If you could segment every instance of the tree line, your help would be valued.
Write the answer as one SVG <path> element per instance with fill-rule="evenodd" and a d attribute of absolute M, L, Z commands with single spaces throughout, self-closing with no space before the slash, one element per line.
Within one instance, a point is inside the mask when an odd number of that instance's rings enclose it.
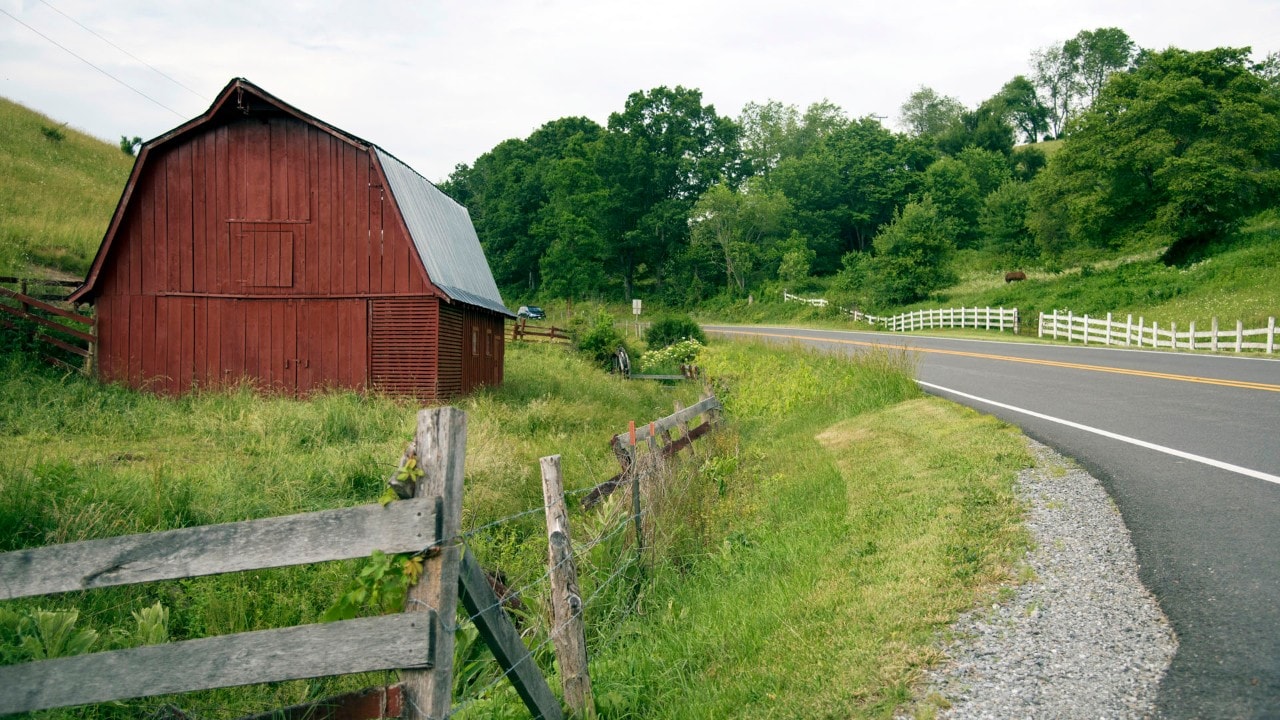
<path fill-rule="evenodd" d="M 1280 54 L 1254 62 L 1249 48 L 1141 50 L 1119 28 L 1100 28 L 1033 52 L 1027 75 L 1017 75 L 975 109 L 925 86 L 912 93 L 899 110 L 904 132 L 893 132 L 873 117 L 853 118 L 826 99 L 802 109 L 779 102 L 748 103 L 736 119 L 718 114 L 697 89 L 665 86 L 633 93 L 604 126 L 581 116 L 550 121 L 523 139 L 509 139 L 451 174 L 441 188 L 470 210 L 497 282 L 507 297 L 628 299 L 640 295 L 685 308 L 716 298 L 732 300 L 816 283 L 878 309 L 914 301 L 953 281 L 957 256 L 997 269 L 1052 263 L 1079 251 L 1112 251 L 1137 243 L 1168 245 L 1173 258 L 1228 232 L 1239 219 L 1275 204 L 1280 184 Z M 1046 154 L 1044 140 L 1055 140 L 1056 152 Z"/>

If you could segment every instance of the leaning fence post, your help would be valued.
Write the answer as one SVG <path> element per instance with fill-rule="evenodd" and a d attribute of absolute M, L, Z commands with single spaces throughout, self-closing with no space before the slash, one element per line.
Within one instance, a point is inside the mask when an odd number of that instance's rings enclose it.
<path fill-rule="evenodd" d="M 421 579 L 408 593 L 406 611 L 433 612 L 435 616 L 432 666 L 430 670 L 409 670 L 402 673 L 406 694 L 407 717 L 417 720 L 447 717 L 451 709 L 456 612 L 462 551 L 456 540 L 461 524 L 466 428 L 466 414 L 453 406 L 419 411 L 415 439 L 415 451 L 418 467 L 425 473 L 418 483 L 416 497 L 438 497 L 437 543 L 426 555 Z"/>
<path fill-rule="evenodd" d="M 564 700 L 573 716 L 580 718 L 595 718 L 595 709 L 589 673 L 584 626 L 582 618 L 583 604 L 580 594 L 572 550 L 566 506 L 564 500 L 560 455 L 541 457 L 540 461 L 546 510 L 553 612 L 553 627 L 552 636 L 560 669 Z"/>

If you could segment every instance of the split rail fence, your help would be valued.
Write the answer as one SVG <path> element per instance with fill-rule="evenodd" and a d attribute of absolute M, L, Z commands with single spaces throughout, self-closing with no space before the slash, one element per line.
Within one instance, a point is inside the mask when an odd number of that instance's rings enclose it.
<path fill-rule="evenodd" d="M 515 321 L 512 328 L 512 341 L 518 341 L 530 337 L 547 338 L 551 341 L 567 341 L 571 339 L 567 330 L 553 326 L 531 326 L 527 324 L 527 319 L 522 317 Z"/>
<path fill-rule="evenodd" d="M 1056 311 L 1039 315 L 1038 336 L 1094 344 L 1196 350 L 1227 351 L 1262 350 L 1271 355 L 1276 350 L 1276 317 L 1270 317 L 1266 328 L 1244 329 L 1242 321 L 1237 321 L 1234 328 L 1221 329 L 1216 318 L 1212 320 L 1210 329 L 1198 331 L 1194 321 L 1189 324 L 1185 332 L 1179 330 L 1176 322 L 1163 329 L 1155 320 L 1148 324 L 1140 315 L 1136 324 L 1132 314 L 1127 315 L 1124 322 L 1115 322 L 1110 312 L 1104 319 L 1085 315 L 1077 316 L 1070 312 L 1061 314 Z"/>
<path fill-rule="evenodd" d="M 603 484 L 565 494 L 557 455 L 541 458 L 545 504 L 463 533 L 461 529 L 466 415 L 452 406 L 420 411 L 415 437 L 389 482 L 402 499 L 389 503 L 28 549 L 0 554 L 0 600 L 363 557 L 375 552 L 414 554 L 424 559 L 421 579 L 410 589 L 402 612 L 391 615 L 220 636 L 0 667 L 0 714 L 22 712 L 243 685 L 384 670 L 400 670 L 400 684 L 274 712 L 271 717 L 446 718 L 462 712 L 500 683 L 509 681 L 534 718 L 562 719 L 564 710 L 532 658 L 544 645 L 530 649 L 503 608 L 543 581 L 549 584 L 554 623 L 546 643 L 554 643 L 565 704 L 576 717 L 594 717 L 583 622 L 584 610 L 628 570 L 641 564 L 645 546 L 643 484 L 660 476 L 661 463 L 719 424 L 720 402 L 710 396 L 695 405 L 613 437 L 611 441 L 623 471 Z M 537 511 L 546 514 L 549 572 L 511 592 L 500 586 L 481 569 L 470 545 L 472 538 Z M 468 689 L 469 699 L 457 704 L 453 697 L 456 630 L 472 622 L 502 671 L 485 686 Z M 630 512 L 614 519 L 596 537 L 576 546 L 571 542 L 566 497 L 585 494 L 584 510 L 623 486 L 631 490 Z M 632 552 L 585 598 L 579 588 L 574 558 L 630 530 L 634 531 Z M 394 479 L 412 458 L 425 473 L 418 482 Z M 465 619 L 457 621 L 459 599 Z"/>
<path fill-rule="evenodd" d="M 70 304 L 60 301 L 65 295 L 61 290 L 79 284 L 65 281 L 30 281 L 16 278 L 0 277 L 0 326 L 31 337 L 40 349 L 40 357 L 50 364 L 76 372 L 92 373 L 96 346 L 96 322 L 94 317 L 78 313 Z M 5 286 L 17 286 L 17 291 Z"/>

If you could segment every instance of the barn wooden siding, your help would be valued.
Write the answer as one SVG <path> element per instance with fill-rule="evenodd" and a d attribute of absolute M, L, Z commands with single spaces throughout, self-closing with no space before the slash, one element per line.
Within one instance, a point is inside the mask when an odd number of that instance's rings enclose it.
<path fill-rule="evenodd" d="M 99 316 L 99 369 L 102 378 L 171 394 L 248 379 L 262 389 L 307 392 L 325 385 L 430 395 L 446 388 L 464 393 L 480 382 L 501 382 L 502 348 L 455 369 L 441 368 L 436 318 L 443 308 L 469 315 L 442 301 L 418 259 L 369 150 L 292 116 L 247 117 L 209 126 L 152 149 L 138 178 L 99 280 L 96 302 Z M 497 326 L 497 341 L 503 341 L 500 316 L 482 321 Z M 431 372 L 443 373 L 438 388 Z"/>

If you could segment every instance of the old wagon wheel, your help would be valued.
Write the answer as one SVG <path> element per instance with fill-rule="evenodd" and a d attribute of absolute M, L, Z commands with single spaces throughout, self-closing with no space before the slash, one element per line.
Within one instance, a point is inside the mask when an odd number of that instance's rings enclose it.
<path fill-rule="evenodd" d="M 619 346 L 616 351 L 613 357 L 613 371 L 620 374 L 629 379 L 631 376 L 631 363 L 628 355 L 624 347 Z"/>

